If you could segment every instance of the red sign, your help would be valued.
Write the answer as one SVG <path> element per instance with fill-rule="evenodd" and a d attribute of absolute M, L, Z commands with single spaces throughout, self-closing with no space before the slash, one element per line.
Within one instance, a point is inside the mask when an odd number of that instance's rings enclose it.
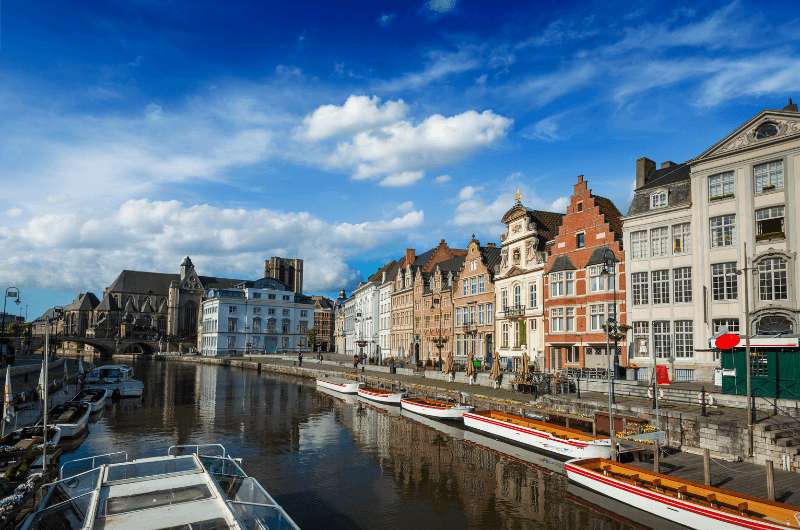
<path fill-rule="evenodd" d="M 656 385 L 669 385 L 670 383 L 667 366 L 663 365 L 656 365 Z"/>
<path fill-rule="evenodd" d="M 740 338 L 738 334 L 726 333 L 716 338 L 715 342 L 715 346 L 719 349 L 724 350 L 729 350 L 737 346 L 740 342 Z"/>

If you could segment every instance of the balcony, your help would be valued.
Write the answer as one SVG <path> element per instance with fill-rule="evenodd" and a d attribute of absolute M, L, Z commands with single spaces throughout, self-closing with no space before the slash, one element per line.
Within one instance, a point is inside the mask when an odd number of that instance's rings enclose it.
<path fill-rule="evenodd" d="M 525 316 L 525 311 L 526 309 L 524 305 L 516 305 L 512 306 L 508 306 L 504 308 L 503 312 L 506 318 L 520 318 Z"/>

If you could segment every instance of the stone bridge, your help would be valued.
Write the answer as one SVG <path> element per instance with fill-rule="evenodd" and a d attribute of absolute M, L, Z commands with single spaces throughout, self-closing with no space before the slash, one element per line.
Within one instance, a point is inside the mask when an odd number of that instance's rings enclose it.
<path fill-rule="evenodd" d="M 77 336 L 57 335 L 51 335 L 50 339 L 51 345 L 60 345 L 67 342 L 91 346 L 99 353 L 104 356 L 109 356 L 113 354 L 124 354 L 128 353 L 137 354 L 153 354 L 159 349 L 159 341 L 139 338 L 104 338 Z M 44 337 L 37 335 L 32 336 L 28 347 L 29 351 L 33 352 L 42 350 L 44 346 Z M 19 351 L 20 343 L 10 345 L 15 351 Z"/>

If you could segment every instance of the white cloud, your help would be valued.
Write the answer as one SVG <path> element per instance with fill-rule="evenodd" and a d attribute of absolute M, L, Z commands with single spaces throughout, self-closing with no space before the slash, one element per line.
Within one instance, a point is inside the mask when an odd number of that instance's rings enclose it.
<path fill-rule="evenodd" d="M 384 178 L 380 181 L 380 185 L 386 187 L 402 187 L 409 186 L 421 180 L 424 174 L 422 171 L 406 171 L 390 175 Z"/>
<path fill-rule="evenodd" d="M 457 4 L 457 0 L 428 0 L 426 3 L 426 7 L 431 11 L 438 14 L 442 14 L 447 13 L 451 11 L 455 8 Z"/>
<path fill-rule="evenodd" d="M 416 125 L 408 121 L 401 121 L 375 130 L 358 133 L 351 141 L 340 143 L 335 153 L 328 158 L 329 166 L 351 170 L 355 179 L 365 179 L 411 171 L 419 171 L 461 159 L 479 148 L 490 145 L 506 135 L 513 121 L 488 110 L 480 113 L 471 110 L 451 117 L 434 114 Z"/>
<path fill-rule="evenodd" d="M 0 279 L 32 286 L 84 289 L 98 289 L 109 283 L 124 268 L 164 271 L 175 271 L 183 255 L 190 255 L 202 274 L 226 274 L 246 279 L 258 277 L 263 267 L 263 260 L 270 255 L 298 256 L 306 260 L 307 291 L 333 290 L 351 281 L 358 274 L 347 266 L 347 260 L 420 226 L 424 220 L 423 211 L 410 209 L 393 218 L 355 223 L 329 223 L 307 212 L 287 212 L 267 209 L 223 208 L 206 204 L 186 205 L 178 201 L 157 201 L 142 199 L 125 201 L 118 209 L 88 208 L 68 213 L 37 215 L 20 227 L 0 227 L 0 248 L 12 248 L 16 251 L 0 254 Z"/>
<path fill-rule="evenodd" d="M 502 227 L 501 218 L 515 203 L 514 190 L 519 187 L 523 193 L 523 204 L 527 207 L 549 211 L 563 212 L 568 204 L 568 197 L 560 197 L 551 201 L 542 198 L 531 189 L 525 186 L 519 186 L 518 179 L 523 175 L 516 173 L 508 177 L 500 187 L 506 190 L 493 197 L 486 193 L 478 194 L 481 189 L 470 186 L 463 187 L 459 195 L 459 200 L 454 213 L 453 224 L 460 227 L 470 227 L 477 231 L 487 231 L 497 234 L 501 233 Z"/>
<path fill-rule="evenodd" d="M 377 21 L 380 26 L 384 27 L 389 26 L 393 22 L 397 15 L 393 13 L 383 13 L 378 17 Z"/>
<path fill-rule="evenodd" d="M 6 214 L 8 217 L 15 218 L 19 217 L 23 214 L 23 210 L 21 208 L 17 207 L 13 207 L 6 210 Z"/>
<path fill-rule="evenodd" d="M 388 101 L 382 104 L 377 96 L 362 96 L 350 95 L 343 105 L 322 105 L 304 118 L 303 126 L 299 132 L 301 137 L 310 140 L 320 140 L 336 136 L 355 133 L 398 121 L 405 117 L 407 110 L 407 106 L 402 100 Z"/>
<path fill-rule="evenodd" d="M 406 73 L 396 78 L 376 83 L 375 89 L 382 92 L 399 92 L 411 90 L 416 90 L 453 75 L 476 69 L 483 63 L 478 54 L 478 50 L 471 47 L 466 47 L 453 52 L 434 51 L 430 53 L 426 64 L 422 71 Z"/>
<path fill-rule="evenodd" d="M 460 191 L 458 196 L 459 200 L 468 200 L 474 197 L 476 193 L 480 190 L 480 188 L 469 185 L 464 187 Z"/>
<path fill-rule="evenodd" d="M 521 133 L 522 136 L 529 139 L 540 140 L 548 142 L 556 141 L 561 139 L 560 128 L 560 121 L 561 115 L 553 115 L 544 118 L 525 128 Z"/>
<path fill-rule="evenodd" d="M 401 212 L 406 212 L 410 211 L 414 209 L 414 202 L 409 200 L 404 202 L 397 205 L 397 210 Z"/>
<path fill-rule="evenodd" d="M 570 203 L 570 197 L 565 196 L 561 196 L 551 202 L 548 209 L 551 211 L 556 212 L 562 213 L 566 212 L 566 208 Z"/>
<path fill-rule="evenodd" d="M 448 182 L 452 180 L 452 176 L 445 174 L 441 175 L 439 175 L 433 179 L 436 184 L 443 184 Z"/>

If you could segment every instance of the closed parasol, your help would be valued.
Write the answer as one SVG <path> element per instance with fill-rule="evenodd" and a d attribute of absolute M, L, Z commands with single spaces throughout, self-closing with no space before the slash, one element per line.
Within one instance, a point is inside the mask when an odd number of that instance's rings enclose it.
<path fill-rule="evenodd" d="M 518 374 L 519 379 L 524 381 L 527 377 L 529 370 L 529 360 L 527 352 L 523 352 L 521 358 L 520 368 Z"/>
<path fill-rule="evenodd" d="M 498 381 L 501 375 L 500 359 L 498 354 L 496 353 L 493 361 L 492 366 L 490 373 L 490 378 L 494 381 Z"/>
<path fill-rule="evenodd" d="M 450 374 L 454 372 L 454 361 L 452 352 L 448 350 L 445 354 L 444 361 L 442 369 L 442 373 Z"/>
<path fill-rule="evenodd" d="M 467 363 L 465 369 L 465 375 L 470 379 L 475 373 L 474 360 L 474 356 L 473 352 L 468 354 Z"/>

